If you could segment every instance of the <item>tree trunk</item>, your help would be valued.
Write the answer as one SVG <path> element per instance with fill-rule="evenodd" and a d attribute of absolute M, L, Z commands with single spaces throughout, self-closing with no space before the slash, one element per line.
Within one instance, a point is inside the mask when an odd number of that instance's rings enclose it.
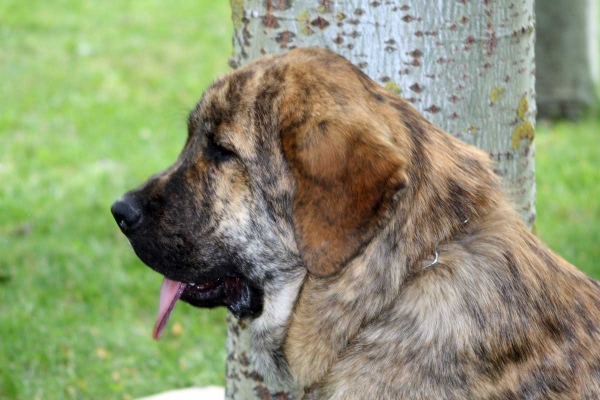
<path fill-rule="evenodd" d="M 595 100 L 594 80 L 598 71 L 597 18 L 596 0 L 545 0 L 536 2 L 537 28 L 536 59 L 537 63 L 536 84 L 539 118 L 577 118 L 587 109 L 593 105 Z"/>
<path fill-rule="evenodd" d="M 394 2 L 387 0 L 231 0 L 234 25 L 234 54 L 229 63 L 236 68 L 266 54 L 284 52 L 296 46 L 316 46 L 327 47 L 346 57 L 384 87 L 408 99 L 429 119 L 455 136 L 489 152 L 517 208 L 530 227 L 535 222 L 534 132 L 535 100 L 534 81 L 534 23 L 533 0 L 455 0 L 439 1 L 419 0 Z M 227 399 L 290 399 L 299 397 L 265 385 L 248 360 L 248 332 L 233 320 L 229 328 L 227 371 Z"/>

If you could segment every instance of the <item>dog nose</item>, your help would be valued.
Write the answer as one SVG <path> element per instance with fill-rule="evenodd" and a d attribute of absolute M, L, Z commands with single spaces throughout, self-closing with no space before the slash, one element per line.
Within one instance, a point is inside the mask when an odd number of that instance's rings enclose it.
<path fill-rule="evenodd" d="M 111 212 L 116 221 L 123 233 L 127 234 L 128 233 L 138 226 L 142 218 L 139 205 L 135 198 L 126 195 L 125 197 L 116 201 L 111 208 Z"/>

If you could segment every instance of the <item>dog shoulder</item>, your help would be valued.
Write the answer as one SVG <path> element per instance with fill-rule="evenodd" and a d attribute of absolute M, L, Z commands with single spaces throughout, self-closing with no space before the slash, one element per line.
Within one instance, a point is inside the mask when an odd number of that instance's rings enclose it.
<path fill-rule="evenodd" d="M 600 291 L 596 283 L 554 254 L 535 238 L 519 220 L 517 215 L 505 210 L 492 215 L 461 241 L 440 248 L 438 262 L 434 267 L 425 269 L 411 277 L 393 305 L 359 332 L 329 372 L 323 398 L 364 398 L 377 393 L 376 398 L 493 398 L 585 398 L 600 390 Z M 513 218 L 511 225 L 504 223 Z"/>

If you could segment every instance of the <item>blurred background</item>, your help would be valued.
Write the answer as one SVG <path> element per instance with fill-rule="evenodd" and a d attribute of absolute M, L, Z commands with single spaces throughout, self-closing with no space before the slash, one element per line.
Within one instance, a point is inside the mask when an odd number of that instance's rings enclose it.
<path fill-rule="evenodd" d="M 158 343 L 151 339 L 162 277 L 146 268 L 136 257 L 110 216 L 109 207 L 117 197 L 174 161 L 186 138 L 186 115 L 212 80 L 228 70 L 227 61 L 233 51 L 230 3 L 207 0 L 182 0 L 169 3 L 157 0 L 131 0 L 119 2 L 79 1 L 0 0 L 0 399 L 114 398 L 129 399 L 178 387 L 225 383 L 225 310 L 198 311 L 183 304 L 174 311 L 165 340 Z M 583 91 L 581 104 L 550 102 L 539 110 L 554 118 L 539 120 L 536 131 L 537 209 L 537 233 L 550 247 L 591 276 L 600 278 L 600 121 L 596 112 L 598 95 Z M 586 32 L 590 45 L 598 48 L 597 32 Z M 547 64 L 557 55 L 549 51 Z"/>

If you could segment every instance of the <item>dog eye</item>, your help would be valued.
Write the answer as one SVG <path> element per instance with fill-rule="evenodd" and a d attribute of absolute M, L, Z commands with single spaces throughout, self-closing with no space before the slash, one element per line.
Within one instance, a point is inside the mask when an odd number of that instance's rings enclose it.
<path fill-rule="evenodd" d="M 226 161 L 236 156 L 236 154 L 232 151 L 215 142 L 213 137 L 208 137 L 207 144 L 205 150 L 207 157 L 211 160 L 218 163 Z"/>

